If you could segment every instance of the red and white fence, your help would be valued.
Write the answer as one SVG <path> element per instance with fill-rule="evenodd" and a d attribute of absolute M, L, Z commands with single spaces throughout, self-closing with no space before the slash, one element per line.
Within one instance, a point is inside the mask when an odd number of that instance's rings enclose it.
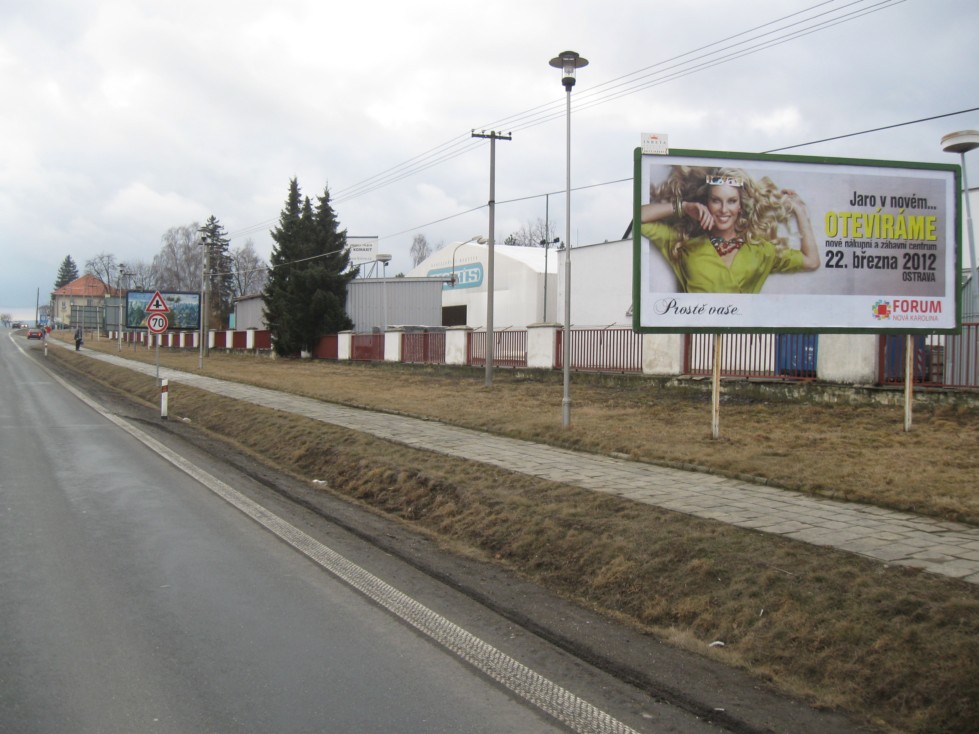
<path fill-rule="evenodd" d="M 358 334 L 348 332 L 323 336 L 311 353 L 312 358 L 361 361 L 394 361 L 410 364 L 453 364 L 485 366 L 487 350 L 487 332 L 460 328 L 443 330 Z M 818 378 L 819 334 L 723 334 L 721 340 L 721 376 L 762 379 L 811 380 Z M 917 385 L 952 388 L 979 388 L 979 323 L 966 323 L 959 335 L 917 335 L 912 338 L 914 381 Z M 579 371 L 643 373 L 644 365 L 644 336 L 626 328 L 575 328 L 571 330 L 571 369 Z M 503 368 L 563 368 L 563 329 L 550 327 L 536 334 L 530 347 L 529 330 L 502 330 L 494 333 L 494 365 Z M 887 335 L 879 338 L 876 384 L 904 384 L 906 335 Z M 272 350 L 271 331 L 250 329 L 243 331 L 222 330 L 208 332 L 208 349 L 261 353 Z M 683 337 L 682 360 L 676 373 L 701 377 L 712 374 L 714 339 L 711 334 L 691 334 Z M 134 345 L 155 346 L 157 338 L 162 349 L 199 349 L 198 332 L 169 332 L 156 336 L 142 330 L 108 334 L 110 338 Z"/>

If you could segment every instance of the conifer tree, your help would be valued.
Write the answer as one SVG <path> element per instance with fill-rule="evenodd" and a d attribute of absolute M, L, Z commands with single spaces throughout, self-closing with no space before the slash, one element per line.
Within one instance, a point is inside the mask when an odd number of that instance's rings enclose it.
<path fill-rule="evenodd" d="M 229 249 L 229 242 L 224 229 L 218 220 L 212 215 L 200 229 L 201 241 L 207 252 L 207 271 L 205 275 L 207 290 L 208 327 L 218 329 L 227 327 L 233 305 L 234 277 Z"/>
<path fill-rule="evenodd" d="M 314 208 L 308 197 L 302 198 L 297 180 L 292 178 L 288 196 L 277 226 L 271 234 L 275 243 L 270 260 L 270 270 L 264 293 L 266 319 L 273 334 L 277 354 L 293 356 L 303 351 L 311 351 L 321 336 L 350 328 L 352 324 L 345 310 L 347 284 L 354 275 L 349 270 L 349 257 L 346 251 L 346 231 L 340 231 L 326 188 Z"/>
<path fill-rule="evenodd" d="M 59 269 L 54 288 L 58 289 L 66 285 L 79 277 L 78 268 L 69 254 L 62 262 Z"/>

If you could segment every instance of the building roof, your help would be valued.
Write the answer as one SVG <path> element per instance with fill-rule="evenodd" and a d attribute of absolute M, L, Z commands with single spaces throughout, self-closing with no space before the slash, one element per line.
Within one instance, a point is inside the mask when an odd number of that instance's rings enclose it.
<path fill-rule="evenodd" d="M 53 297 L 68 297 L 103 298 L 107 296 L 119 296 L 123 292 L 107 285 L 96 276 L 90 274 L 86 274 L 51 292 Z"/>
<path fill-rule="evenodd" d="M 488 248 L 484 245 L 471 242 L 453 243 L 438 250 L 408 272 L 409 277 L 424 277 L 434 270 L 442 271 L 453 264 L 459 266 L 475 260 L 482 261 L 487 257 Z M 525 267 L 534 272 L 543 273 L 546 263 L 548 273 L 557 272 L 557 258 L 553 246 L 549 258 L 545 257 L 545 248 L 494 244 L 494 254 L 497 259 L 496 267 L 505 267 L 507 261 Z"/>

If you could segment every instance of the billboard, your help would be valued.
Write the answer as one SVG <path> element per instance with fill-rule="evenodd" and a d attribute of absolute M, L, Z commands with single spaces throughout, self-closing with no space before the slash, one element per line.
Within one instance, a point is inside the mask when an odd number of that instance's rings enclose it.
<path fill-rule="evenodd" d="M 196 330 L 200 328 L 200 293 L 194 292 L 140 291 L 129 291 L 126 295 L 126 328 L 147 328 L 147 319 L 151 312 L 147 310 L 154 295 L 159 292 L 169 310 L 167 314 L 170 330 Z"/>
<path fill-rule="evenodd" d="M 797 331 L 844 332 L 953 332 L 959 327 L 960 232 L 958 204 L 959 166 L 701 151 L 673 151 L 666 155 L 649 155 L 636 148 L 633 232 L 633 328 L 641 332 Z"/>

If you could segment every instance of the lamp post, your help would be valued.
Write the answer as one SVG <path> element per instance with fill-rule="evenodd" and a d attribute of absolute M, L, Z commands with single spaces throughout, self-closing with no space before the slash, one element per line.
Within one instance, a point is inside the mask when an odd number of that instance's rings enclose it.
<path fill-rule="evenodd" d="M 207 321 L 206 317 L 207 301 L 207 295 L 206 278 L 209 265 L 209 249 L 207 241 L 203 238 L 203 227 L 199 231 L 201 235 L 200 243 L 202 247 L 202 265 L 201 284 L 200 307 L 199 362 L 199 369 L 203 371 L 205 351 L 206 351 L 205 341 L 207 337 Z"/>
<path fill-rule="evenodd" d="M 122 289 L 127 295 L 131 285 L 131 278 L 135 275 L 135 271 L 130 271 L 126 270 L 124 265 L 120 265 L 120 273 L 122 285 Z M 126 328 L 127 314 L 124 313 L 122 323 L 119 329 Z M 135 342 L 133 342 L 133 349 L 135 352 Z M 126 333 L 128 341 L 128 328 Z"/>
<path fill-rule="evenodd" d="M 393 257 L 389 254 L 377 254 L 375 260 L 383 265 L 382 298 L 382 307 L 383 311 L 382 318 L 382 333 L 386 333 L 387 329 L 387 301 L 386 280 L 387 282 L 386 270 L 388 263 Z"/>
<path fill-rule="evenodd" d="M 119 290 L 118 319 L 117 351 L 121 352 L 122 346 L 123 313 L 123 290 L 120 286 Z M 122 281 L 125 271 L 125 265 L 120 262 L 119 269 L 119 285 L 122 286 Z"/>
<path fill-rule="evenodd" d="M 969 305 L 970 313 L 979 306 L 979 264 L 976 259 L 975 242 L 972 220 L 971 205 L 966 170 L 965 153 L 979 147 L 979 131 L 973 130 L 967 130 L 950 133 L 944 136 L 941 141 L 944 152 L 959 153 L 961 162 L 962 178 L 962 193 L 964 197 L 967 217 L 966 222 L 972 269 L 971 285 L 972 301 Z"/>
<path fill-rule="evenodd" d="M 576 69 L 584 67 L 589 61 L 573 51 L 564 51 L 548 62 L 551 66 L 562 70 L 562 80 L 566 93 L 566 183 L 565 270 L 565 317 L 562 348 L 563 368 L 562 426 L 570 427 L 570 314 L 571 271 L 570 214 L 571 192 L 571 91 L 576 81 L 575 76 Z"/>
<path fill-rule="evenodd" d="M 469 240 L 462 242 L 455 246 L 452 253 L 452 262 L 450 279 L 451 281 L 451 287 L 455 287 L 456 282 L 455 269 L 455 259 L 457 250 L 461 247 L 468 244 L 474 243 L 482 245 L 487 243 L 487 239 L 478 235 L 470 238 Z"/>

